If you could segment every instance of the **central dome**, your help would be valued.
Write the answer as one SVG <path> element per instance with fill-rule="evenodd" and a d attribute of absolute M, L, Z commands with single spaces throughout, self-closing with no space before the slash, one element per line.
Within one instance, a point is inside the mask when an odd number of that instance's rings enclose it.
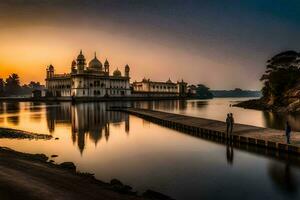
<path fill-rule="evenodd" d="M 98 59 L 97 60 L 96 53 L 94 59 L 92 59 L 89 63 L 89 68 L 95 69 L 102 70 L 102 64 Z"/>
<path fill-rule="evenodd" d="M 121 77 L 121 73 L 120 70 L 116 69 L 113 73 L 113 76 L 117 77 Z"/>

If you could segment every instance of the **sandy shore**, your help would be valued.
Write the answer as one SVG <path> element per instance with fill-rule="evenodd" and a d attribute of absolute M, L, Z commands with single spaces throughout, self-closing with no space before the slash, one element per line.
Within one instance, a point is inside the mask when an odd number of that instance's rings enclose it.
<path fill-rule="evenodd" d="M 92 200 L 96 199 L 107 200 L 145 200 L 143 199 L 163 200 L 172 199 L 162 194 L 149 190 L 141 195 L 137 195 L 137 193 L 132 191 L 131 187 L 122 183 L 118 179 L 113 179 L 109 184 L 96 179 L 92 174 L 77 172 L 74 164 L 70 162 L 66 162 L 58 165 L 48 162 L 48 157 L 43 154 L 30 154 L 18 152 L 4 147 L 0 147 L 0 200 L 16 200 L 20 199 L 33 200 L 84 200 Z M 17 130 L 0 128 L 0 138 L 36 139 L 51 139 L 51 136 L 44 135 L 25 132 Z"/>

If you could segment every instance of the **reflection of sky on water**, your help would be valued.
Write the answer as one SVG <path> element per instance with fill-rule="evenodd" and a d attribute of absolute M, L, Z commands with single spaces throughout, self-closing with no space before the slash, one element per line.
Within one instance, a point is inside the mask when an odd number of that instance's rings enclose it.
<path fill-rule="evenodd" d="M 170 195 L 178 199 L 259 199 L 263 198 L 274 199 L 299 199 L 300 168 L 295 163 L 276 159 L 247 151 L 233 148 L 230 144 L 222 144 L 202 139 L 195 138 L 155 124 L 142 119 L 119 112 L 109 112 L 105 109 L 120 103 L 87 103 L 72 105 L 68 103 L 52 104 L 48 105 L 39 103 L 23 103 L 12 105 L 0 103 L 0 126 L 20 129 L 34 132 L 50 134 L 60 139 L 47 141 L 39 140 L 20 140 L 0 139 L 0 146 L 6 146 L 21 151 L 33 153 L 44 153 L 49 156 L 55 154 L 59 155 L 54 162 L 73 161 L 77 165 L 79 170 L 95 173 L 96 177 L 106 181 L 112 178 L 117 178 L 141 191 L 150 188 Z M 251 122 L 255 125 L 268 126 L 279 125 L 279 118 L 256 111 L 250 111 L 228 106 L 234 102 L 223 99 L 216 99 L 212 101 L 170 101 L 122 103 L 127 106 L 133 104 L 137 106 L 164 110 L 208 118 L 212 118 L 221 120 L 226 112 L 233 112 L 239 122 Z"/>
<path fill-rule="evenodd" d="M 142 102 L 136 102 L 135 106 L 143 108 L 153 109 L 176 113 L 193 116 L 224 121 L 226 117 L 226 114 L 230 112 L 234 114 L 235 120 L 237 123 L 253 125 L 255 126 L 272 128 L 277 129 L 284 129 L 285 123 L 287 119 L 289 121 L 294 131 L 300 131 L 300 115 L 294 114 L 289 115 L 267 112 L 256 110 L 245 109 L 231 106 L 242 100 L 244 100 L 247 98 L 217 98 L 212 100 L 199 100 L 177 101 L 164 101 Z"/>

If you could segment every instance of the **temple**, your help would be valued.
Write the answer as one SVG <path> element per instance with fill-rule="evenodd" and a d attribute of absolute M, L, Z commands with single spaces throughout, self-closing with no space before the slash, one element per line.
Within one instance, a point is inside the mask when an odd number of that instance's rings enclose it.
<path fill-rule="evenodd" d="M 131 92 L 130 87 L 130 78 L 129 74 L 130 72 L 130 68 L 127 64 L 124 68 L 124 73 L 123 77 L 121 71 L 117 68 L 110 76 L 110 64 L 106 59 L 103 65 L 97 57 L 95 52 L 94 57 L 87 66 L 85 57 L 81 50 L 77 58 L 78 59 L 72 61 L 70 68 L 70 73 L 62 74 L 55 74 L 55 70 L 54 66 L 50 65 L 47 67 L 46 74 L 46 87 L 47 89 L 46 96 L 51 97 L 51 96 L 56 97 L 105 97 L 114 96 L 112 97 L 130 96 Z"/>
<path fill-rule="evenodd" d="M 54 66 L 52 65 L 47 66 L 46 73 L 46 93 L 42 96 L 51 97 L 64 97 L 81 98 L 88 97 L 86 98 L 117 97 L 134 97 L 138 98 L 161 97 L 184 97 L 187 92 L 187 84 L 183 81 L 172 82 L 170 79 L 165 82 L 159 82 L 144 78 L 141 82 L 134 81 L 131 85 L 130 82 L 130 66 L 125 64 L 123 76 L 118 68 L 114 70 L 112 74 L 110 74 L 110 65 L 107 59 L 105 60 L 103 66 L 95 53 L 94 57 L 87 65 L 85 56 L 83 54 L 81 50 L 77 58 L 78 59 L 72 61 L 70 67 L 70 73 L 56 74 Z"/>

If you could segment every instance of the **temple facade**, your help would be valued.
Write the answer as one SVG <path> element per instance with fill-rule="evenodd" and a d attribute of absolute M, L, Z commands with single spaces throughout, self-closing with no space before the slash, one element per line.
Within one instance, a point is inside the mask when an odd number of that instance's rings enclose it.
<path fill-rule="evenodd" d="M 101 61 L 97 58 L 96 53 L 93 59 L 87 65 L 85 57 L 81 50 L 80 53 L 77 57 L 77 59 L 72 61 L 70 68 L 70 73 L 60 74 L 56 74 L 54 66 L 50 65 L 47 67 L 46 74 L 46 96 L 51 97 L 116 97 L 129 96 L 131 95 L 130 82 L 130 68 L 127 64 L 124 68 L 124 76 L 118 68 L 110 75 L 110 64 L 106 59 L 103 65 L 102 65 Z"/>

